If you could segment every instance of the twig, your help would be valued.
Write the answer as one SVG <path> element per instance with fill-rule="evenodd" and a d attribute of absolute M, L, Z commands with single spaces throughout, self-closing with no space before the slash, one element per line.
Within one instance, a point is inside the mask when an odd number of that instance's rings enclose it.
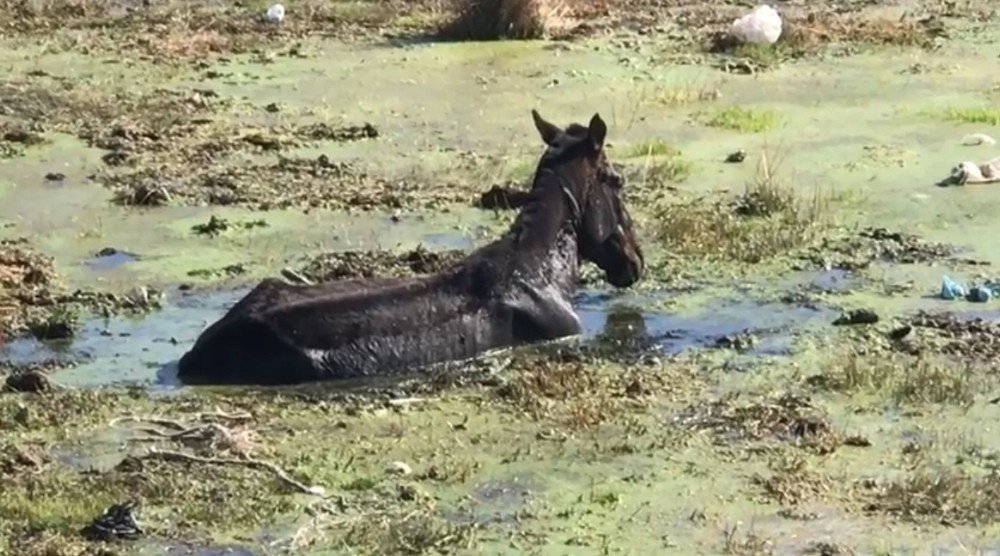
<path fill-rule="evenodd" d="M 204 457 L 171 450 L 161 450 L 154 447 L 145 455 L 141 457 L 145 459 L 160 459 L 166 461 L 179 461 L 191 463 L 199 463 L 213 465 L 233 465 L 268 471 L 284 483 L 301 492 L 307 494 L 325 497 L 325 489 L 318 486 L 308 486 L 290 476 L 283 470 L 276 465 L 266 461 L 254 459 L 239 459 Z"/>
<path fill-rule="evenodd" d="M 169 428 L 177 429 L 182 431 L 189 428 L 178 421 L 166 418 L 146 417 L 140 417 L 132 415 L 134 416 L 127 416 L 114 418 L 109 423 L 109 427 L 115 427 L 120 423 L 124 422 L 149 423 Z"/>
<path fill-rule="evenodd" d="M 434 402 L 439 401 L 439 398 L 428 398 L 411 397 L 407 398 L 394 399 L 388 400 L 388 404 L 392 406 L 408 406 L 413 404 L 426 403 L 430 403 Z"/>

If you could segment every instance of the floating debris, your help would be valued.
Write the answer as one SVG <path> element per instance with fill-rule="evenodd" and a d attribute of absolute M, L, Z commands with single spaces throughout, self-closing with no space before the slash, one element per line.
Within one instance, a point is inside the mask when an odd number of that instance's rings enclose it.
<path fill-rule="evenodd" d="M 938 182 L 937 185 L 944 187 L 951 185 L 982 184 L 1000 182 L 1000 157 L 997 157 L 982 163 L 977 163 L 970 161 L 964 161 L 954 166 L 951 170 L 950 175 L 946 178 Z"/>
<path fill-rule="evenodd" d="M 972 285 L 967 289 L 948 276 L 943 276 L 939 297 L 946 300 L 952 300 L 963 298 L 971 302 L 985 303 L 1000 295 L 1000 281 L 987 281 L 980 285 Z"/>
<path fill-rule="evenodd" d="M 975 133 L 965 136 L 962 141 L 962 144 L 966 146 L 989 145 L 996 145 L 996 140 L 990 136 L 984 133 Z"/>

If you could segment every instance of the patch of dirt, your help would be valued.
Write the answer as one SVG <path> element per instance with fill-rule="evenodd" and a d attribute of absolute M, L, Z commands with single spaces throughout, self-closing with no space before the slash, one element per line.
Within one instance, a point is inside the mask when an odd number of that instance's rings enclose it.
<path fill-rule="evenodd" d="M 0 477 L 9 476 L 15 476 L 27 473 L 35 473 L 40 471 L 51 461 L 47 453 L 39 447 L 6 443 L 0 446 Z"/>
<path fill-rule="evenodd" d="M 292 6 L 281 23 L 266 21 L 264 5 L 208 2 L 194 4 L 169 2 L 128 5 L 108 0 L 55 0 L 47 2 L 20 2 L 16 0 L 2 0 L 0 7 L 7 16 L 0 25 L 0 31 L 9 36 L 43 37 L 67 49 L 78 49 L 93 53 L 113 53 L 165 63 L 181 63 L 215 56 L 253 53 L 282 47 L 313 35 L 332 36 L 342 39 L 367 38 L 425 33 L 433 28 L 434 1 L 377 0 L 372 2 L 326 2 L 310 1 Z"/>
<path fill-rule="evenodd" d="M 290 208 L 318 208 L 352 210 L 434 208 L 453 203 L 468 204 L 472 196 L 464 188 L 449 184 L 429 184 L 417 179 L 390 180 L 374 176 L 348 163 L 330 161 L 324 154 L 315 159 L 280 157 L 276 162 L 225 166 L 182 165 L 172 166 L 142 165 L 134 169 L 107 172 L 97 179 L 115 192 L 116 202 L 126 205 L 160 205 L 176 200 L 191 204 L 236 205 L 262 210 Z"/>
<path fill-rule="evenodd" d="M 804 250 L 799 257 L 817 267 L 827 269 L 855 270 L 869 268 L 873 263 L 911 264 L 932 262 L 952 257 L 959 251 L 956 247 L 941 243 L 926 242 L 915 235 L 890 231 L 883 228 L 867 228 L 854 235 L 835 237 L 824 237 L 819 243 Z"/>
<path fill-rule="evenodd" d="M 920 311 L 907 320 L 907 324 L 915 330 L 909 330 L 905 327 L 894 332 L 898 335 L 913 335 L 931 344 L 941 352 L 961 360 L 989 363 L 1000 360 L 1000 324 L 978 317 L 962 317 L 950 312 L 931 313 L 924 311 Z M 899 347 L 909 349 L 909 343 L 897 341 Z"/>
<path fill-rule="evenodd" d="M 371 251 L 345 251 L 319 255 L 306 264 L 299 272 L 309 279 L 318 282 L 352 278 L 391 277 L 400 277 L 430 274 L 439 272 L 453 265 L 466 257 L 467 252 L 459 250 L 431 251 L 421 247 L 402 253 L 385 250 Z"/>
<path fill-rule="evenodd" d="M 753 478 L 753 482 L 763 489 L 766 496 L 785 506 L 795 506 L 821 497 L 831 491 L 832 487 L 831 479 L 809 468 L 808 462 L 803 458 L 792 455 L 778 458 L 769 465 L 771 473 L 766 475 L 758 475 Z"/>
<path fill-rule="evenodd" d="M 721 445 L 736 441 L 745 441 L 770 443 L 777 442 L 789 442 L 820 454 L 831 453 L 842 445 L 864 445 L 860 440 L 845 436 L 831 426 L 825 413 L 812 404 L 809 398 L 788 394 L 747 402 L 741 402 L 739 394 L 734 394 L 707 404 L 703 403 L 687 408 L 676 419 L 682 427 L 713 431 Z"/>
<path fill-rule="evenodd" d="M 558 349 L 548 353 L 524 354 L 510 361 L 509 367 L 503 368 L 499 382 L 494 391 L 499 400 L 509 405 L 518 413 L 570 429 L 587 429 L 609 422 L 622 420 L 643 408 L 654 399 L 661 399 L 665 395 L 677 395 L 682 389 L 677 386 L 682 381 L 690 384 L 692 377 L 685 366 L 667 366 L 661 367 L 646 365 L 634 370 L 626 370 L 625 366 L 591 351 Z"/>
<path fill-rule="evenodd" d="M 80 290 L 69 292 L 59 280 L 52 257 L 33 251 L 25 238 L 10 240 L 0 240 L 0 339 L 16 337 L 29 332 L 41 339 L 57 339 L 72 336 L 76 327 L 81 312 L 86 311 L 108 316 L 122 312 L 145 312 L 159 307 L 158 294 L 141 287 L 131 294 L 125 295 Z"/>

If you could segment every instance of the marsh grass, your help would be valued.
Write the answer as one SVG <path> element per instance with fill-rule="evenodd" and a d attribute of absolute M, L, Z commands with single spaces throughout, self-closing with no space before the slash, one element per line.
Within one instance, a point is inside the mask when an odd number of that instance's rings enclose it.
<path fill-rule="evenodd" d="M 946 109 L 944 112 L 945 119 L 952 122 L 968 124 L 985 124 L 995 126 L 1000 125 L 1000 108 L 980 107 L 964 108 L 952 107 Z"/>
<path fill-rule="evenodd" d="M 867 510 L 892 515 L 907 521 L 917 522 L 940 523 L 951 525 L 983 525 L 1000 521 L 1000 506 L 996 502 L 1000 497 L 1000 471 L 994 470 L 984 474 L 976 474 L 952 468 L 939 469 L 928 466 L 912 472 L 902 479 L 876 485 L 866 495 L 870 498 Z"/>
<path fill-rule="evenodd" d="M 686 202 L 660 201 L 652 210 L 650 220 L 654 235 L 671 253 L 746 263 L 760 263 L 809 244 L 816 239 L 828 223 L 829 200 L 817 190 L 810 198 L 802 198 L 794 188 L 780 183 L 775 174 L 777 166 L 764 153 L 756 177 L 746 185 L 742 194 L 728 201 L 707 201 L 701 198 Z"/>
<path fill-rule="evenodd" d="M 697 120 L 706 126 L 746 133 L 758 133 L 773 129 L 780 121 L 780 116 L 773 110 L 749 108 L 738 106 L 731 106 L 701 113 L 696 116 Z"/>
<path fill-rule="evenodd" d="M 677 87 L 665 87 L 659 88 L 651 95 L 651 101 L 656 105 L 668 107 L 676 107 L 705 102 L 710 102 L 722 98 L 722 94 L 718 87 L 706 86 L 685 85 Z"/>
<path fill-rule="evenodd" d="M 897 404 L 952 404 L 966 406 L 972 403 L 979 386 L 975 370 L 971 365 L 955 363 L 941 359 L 886 352 L 865 353 L 853 348 L 845 348 L 829 363 L 825 365 L 822 373 L 809 379 L 813 383 L 829 390 L 850 393 L 867 393 L 881 396 Z"/>
<path fill-rule="evenodd" d="M 670 143 L 661 139 L 651 139 L 634 145 L 623 154 L 623 158 L 652 157 L 659 157 L 664 156 L 675 157 L 680 155 L 680 150 Z"/>
<path fill-rule="evenodd" d="M 752 526 L 743 531 L 738 523 L 724 528 L 721 550 L 722 554 L 738 556 L 766 556 L 774 554 L 774 541 L 755 532 Z"/>

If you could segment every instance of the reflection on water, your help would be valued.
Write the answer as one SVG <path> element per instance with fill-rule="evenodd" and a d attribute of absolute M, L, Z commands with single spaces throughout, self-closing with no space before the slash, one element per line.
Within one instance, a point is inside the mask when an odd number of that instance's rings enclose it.
<path fill-rule="evenodd" d="M 22 363 L 58 360 L 77 362 L 74 367 L 60 371 L 54 376 L 58 382 L 71 386 L 94 387 L 115 384 L 144 385 L 155 391 L 171 391 L 181 387 L 176 377 L 176 362 L 202 331 L 249 290 L 239 290 L 184 296 L 167 301 L 163 309 L 144 318 L 119 317 L 86 320 L 75 338 L 58 342 L 42 342 L 32 339 L 19 339 L 0 347 L 0 358 Z M 780 355 L 789 352 L 792 340 L 791 329 L 814 323 L 826 323 L 831 316 L 822 311 L 782 304 L 762 304 L 747 300 L 721 300 L 702 313 L 676 315 L 639 309 L 651 305 L 651 300 L 631 294 L 609 294 L 584 291 L 574 302 L 584 328 L 582 340 L 589 345 L 619 353 L 661 352 L 675 354 L 693 348 L 714 347 L 724 338 L 749 331 L 757 337 L 751 353 Z"/>

